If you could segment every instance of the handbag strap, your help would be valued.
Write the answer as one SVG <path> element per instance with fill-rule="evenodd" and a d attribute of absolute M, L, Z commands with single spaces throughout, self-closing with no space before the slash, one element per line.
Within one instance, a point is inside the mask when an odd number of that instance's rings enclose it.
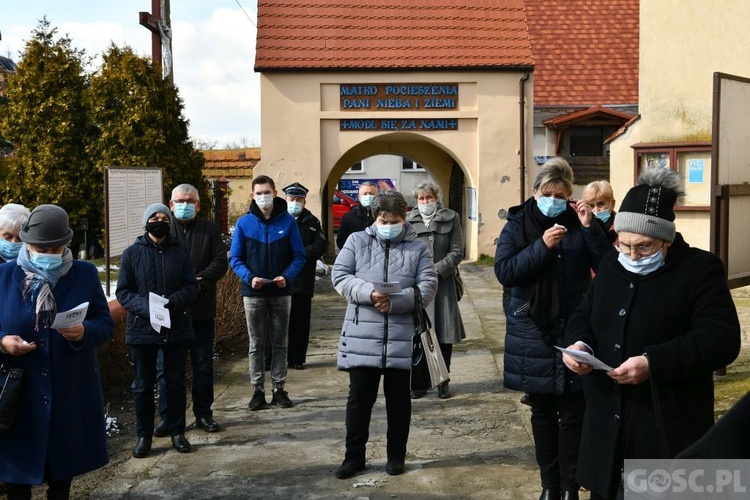
<path fill-rule="evenodd" d="M 416 286 L 414 286 L 414 298 L 415 304 L 413 313 L 415 332 L 420 333 L 430 327 L 430 323 L 425 310 L 424 309 L 424 305 L 420 289 Z"/>

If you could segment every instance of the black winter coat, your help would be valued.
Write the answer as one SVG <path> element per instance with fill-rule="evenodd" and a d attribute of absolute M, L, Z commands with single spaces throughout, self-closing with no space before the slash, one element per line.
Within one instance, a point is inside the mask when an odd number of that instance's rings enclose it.
<path fill-rule="evenodd" d="M 651 377 L 657 388 L 670 456 L 674 456 L 705 433 L 713 425 L 713 371 L 731 363 L 740 351 L 740 327 L 735 307 L 727 286 L 721 261 L 715 256 L 705 251 L 689 247 L 679 233 L 667 252 L 665 265 L 655 272 L 642 276 L 628 272 L 619 264 L 617 251 L 606 255 L 586 296 L 568 324 L 566 346 L 578 341 L 584 341 L 603 362 L 615 368 L 631 357 L 647 353 Z M 586 407 L 580 449 L 577 478 L 581 485 L 600 495 L 611 497 L 619 484 L 623 458 L 661 458 L 649 380 L 637 385 L 618 385 L 601 370 L 582 377 L 586 399 Z"/>
<path fill-rule="evenodd" d="M 292 293 L 296 294 L 312 296 L 314 292 L 315 274 L 317 260 L 321 258 L 325 252 L 326 248 L 326 239 L 322 231 L 320 222 L 308 209 L 304 209 L 297 218 L 297 224 L 304 248 L 306 259 L 305 265 L 292 283 Z"/>
<path fill-rule="evenodd" d="M 197 321 L 213 319 L 216 315 L 216 289 L 218 280 L 224 276 L 228 269 L 227 249 L 221 237 L 220 230 L 215 223 L 205 220 L 195 218 L 184 223 L 175 219 L 171 229 L 172 236 L 177 238 L 183 245 L 187 247 L 193 263 L 200 288 L 199 294 L 191 307 L 192 320 Z"/>
<path fill-rule="evenodd" d="M 563 394 L 567 385 L 572 390 L 580 390 L 578 378 L 564 366 L 560 352 L 552 345 L 563 345 L 562 336 L 551 343 L 544 341 L 542 333 L 530 317 L 531 290 L 542 270 L 550 261 L 554 261 L 554 271 L 559 289 L 561 318 L 564 322 L 572 315 L 586 292 L 591 279 L 591 269 L 596 267 L 605 252 L 613 251 L 599 223 L 592 223 L 587 229 L 579 223 L 576 215 L 569 216 L 567 220 L 575 220 L 559 244 L 551 250 L 547 248 L 541 237 L 524 248 L 519 248 L 522 228 L 521 221 L 526 210 L 538 210 L 532 197 L 525 204 L 510 209 L 507 223 L 501 232 L 496 251 L 494 270 L 499 283 L 510 288 L 510 299 L 506 312 L 506 331 L 504 361 L 504 387 L 533 394 Z"/>
<path fill-rule="evenodd" d="M 354 207 L 342 217 L 341 223 L 337 232 L 336 243 L 339 249 L 342 249 L 350 234 L 363 230 L 374 222 L 370 209 L 363 207 L 361 204 Z"/>
<path fill-rule="evenodd" d="M 134 244 L 125 249 L 122 256 L 116 295 L 119 302 L 127 312 L 126 337 L 126 344 L 159 344 L 191 340 L 194 336 L 189 308 L 200 292 L 192 263 L 187 248 L 169 235 L 160 245 L 154 244 L 147 233 L 136 239 Z M 149 291 L 168 299 L 171 322 L 171 328 L 162 328 L 159 333 L 150 325 Z"/>

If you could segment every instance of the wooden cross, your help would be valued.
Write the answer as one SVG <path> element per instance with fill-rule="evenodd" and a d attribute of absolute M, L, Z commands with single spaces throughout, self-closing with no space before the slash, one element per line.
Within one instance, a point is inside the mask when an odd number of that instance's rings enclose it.
<path fill-rule="evenodd" d="M 162 47 L 161 32 L 158 24 L 163 20 L 161 5 L 161 0 L 152 0 L 152 14 L 148 12 L 139 12 L 139 24 L 145 27 L 151 32 L 152 46 L 152 61 L 155 68 L 158 73 L 162 74 Z M 165 8 L 166 12 L 166 24 L 169 25 L 169 0 L 166 0 Z M 168 76 L 171 82 L 173 82 L 173 73 L 171 70 Z"/>

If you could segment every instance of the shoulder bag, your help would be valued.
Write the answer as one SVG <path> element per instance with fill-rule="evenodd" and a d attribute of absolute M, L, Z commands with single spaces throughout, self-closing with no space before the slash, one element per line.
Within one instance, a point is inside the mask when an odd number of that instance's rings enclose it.
<path fill-rule="evenodd" d="M 412 339 L 413 347 L 412 351 L 411 390 L 426 390 L 431 389 L 444 382 L 449 380 L 448 370 L 444 361 L 436 335 L 431 329 L 430 322 L 424 307 L 419 289 L 414 286 L 415 294 L 414 323 L 414 333 Z"/>
<path fill-rule="evenodd" d="M 0 431 L 7 431 L 15 424 L 17 409 L 21 394 L 21 389 L 24 376 L 24 369 L 12 367 L 6 363 L 1 363 L 0 368 Z"/>

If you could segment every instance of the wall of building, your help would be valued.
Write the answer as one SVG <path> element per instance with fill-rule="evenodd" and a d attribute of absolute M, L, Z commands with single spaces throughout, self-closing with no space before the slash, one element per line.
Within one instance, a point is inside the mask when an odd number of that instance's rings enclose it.
<path fill-rule="evenodd" d="M 750 2 L 731 0 L 640 0 L 640 53 L 639 106 L 641 117 L 627 132 L 612 142 L 610 150 L 611 164 L 611 180 L 617 200 L 622 200 L 628 189 L 634 185 L 635 170 L 633 145 L 639 143 L 711 141 L 713 89 L 713 73 L 720 72 L 750 77 L 750 58 L 746 49 L 750 44 L 750 32 L 747 28 L 747 21 L 750 17 Z M 677 227 L 692 245 L 709 249 L 709 211 L 677 213 Z"/>
<path fill-rule="evenodd" d="M 477 219 L 464 219 L 468 256 L 474 258 L 483 253 L 493 255 L 495 241 L 504 222 L 497 217 L 498 210 L 518 204 L 521 197 L 519 109 L 519 82 L 522 72 L 490 72 L 296 73 L 266 73 L 261 75 L 263 155 L 253 175 L 271 175 L 280 187 L 298 180 L 310 189 L 307 207 L 321 217 L 323 187 L 331 193 L 339 180 L 353 163 L 377 154 L 405 156 L 430 167 L 430 174 L 442 187 L 447 188 L 454 162 L 464 171 L 467 188 L 477 189 Z M 457 83 L 459 87 L 458 107 L 454 110 L 416 111 L 348 111 L 340 109 L 340 85 L 379 83 Z M 413 117 L 457 120 L 458 130 L 401 131 L 340 130 L 340 119 L 400 119 Z M 525 129 L 527 139 L 524 153 L 531 170 L 526 179 L 536 174 L 532 156 L 532 117 L 528 116 Z M 532 103 L 533 76 L 526 83 L 527 103 Z"/>

